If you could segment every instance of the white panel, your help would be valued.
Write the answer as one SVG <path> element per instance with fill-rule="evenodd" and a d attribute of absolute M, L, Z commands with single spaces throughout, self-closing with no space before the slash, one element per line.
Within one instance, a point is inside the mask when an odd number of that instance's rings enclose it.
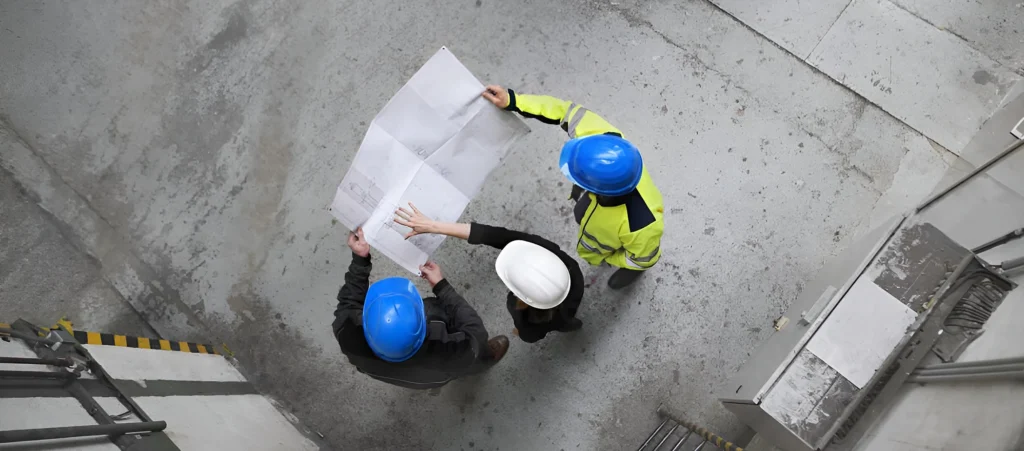
<path fill-rule="evenodd" d="M 9 357 L 38 358 L 40 357 L 20 340 L 12 340 L 8 342 L 0 340 L 0 356 Z M 44 365 L 8 364 L 0 364 L 0 370 L 40 371 L 53 371 L 54 368 Z"/>
<path fill-rule="evenodd" d="M 116 379 L 139 380 L 218 381 L 228 381 L 237 382 L 246 380 L 223 356 L 209 354 L 199 354 L 176 351 L 153 350 L 101 345 L 84 345 L 96 360 Z"/>
<path fill-rule="evenodd" d="M 11 430 L 36 428 L 97 425 L 95 421 L 74 398 L 0 398 L 0 430 Z M 118 447 L 114 445 L 105 437 L 94 437 L 85 439 L 71 439 L 40 441 L 31 442 L 31 448 L 24 443 L 8 444 L 0 444 L 0 450 L 67 450 L 96 451 L 119 451 Z"/>
<path fill-rule="evenodd" d="M 233 396 L 158 397 L 139 397 L 133 398 L 145 412 L 155 420 L 167 421 L 168 426 L 165 432 L 181 450 L 244 450 L 248 451 L 309 450 L 319 450 L 318 446 L 303 435 L 266 399 L 259 395 L 237 395 Z M 104 400 L 105 404 L 112 401 Z"/>
<path fill-rule="evenodd" d="M 880 287 L 862 276 L 854 284 L 808 343 L 807 349 L 817 356 L 859 388 L 863 387 L 894 349 L 916 317 L 916 313 Z"/>
<path fill-rule="evenodd" d="M 1021 426 L 1024 422 L 1024 385 L 1017 381 L 988 381 L 935 384 L 907 384 L 901 389 L 902 393 L 887 411 L 885 415 L 858 445 L 855 451 L 892 450 L 1020 450 Z M 967 348 L 958 361 L 972 361 L 1016 357 L 1023 355 L 1020 345 L 1024 340 L 1024 328 L 1020 327 L 1019 319 L 1024 316 L 1024 290 L 1018 289 L 1012 291 L 994 313 L 986 325 L 986 332 Z M 1024 274 L 1013 278 L 1016 283 L 1024 283 Z"/>

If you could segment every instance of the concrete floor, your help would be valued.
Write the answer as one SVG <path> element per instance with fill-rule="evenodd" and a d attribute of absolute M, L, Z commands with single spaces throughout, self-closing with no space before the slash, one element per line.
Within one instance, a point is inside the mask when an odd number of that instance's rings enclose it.
<path fill-rule="evenodd" d="M 654 410 L 662 402 L 727 438 L 746 431 L 709 394 L 738 368 L 821 264 L 866 228 L 908 207 L 930 190 L 956 156 L 707 2 L 573 0 L 565 2 L 469 0 L 452 3 L 205 1 L 85 4 L 61 2 L 0 4 L 0 67 L 1 161 L 101 264 L 104 278 L 164 336 L 226 342 L 251 380 L 339 449 L 620 449 L 635 446 L 656 426 Z M 530 346 L 518 341 L 495 370 L 432 392 L 409 392 L 362 378 L 344 361 L 329 331 L 335 295 L 348 262 L 344 231 L 325 211 L 370 119 L 427 57 L 446 44 L 478 77 L 526 92 L 548 93 L 577 101 L 605 116 L 638 144 L 667 202 L 664 259 L 631 291 L 615 294 L 602 285 L 608 269 L 586 268 L 593 283 L 580 313 L 586 328 Z M 465 214 L 464 219 L 525 229 L 570 246 L 574 235 L 565 183 L 555 167 L 555 154 L 565 135 L 538 122 Z M 504 288 L 489 267 L 496 253 L 449 240 L 434 257 L 496 335 L 512 329 L 503 305 Z M 375 276 L 404 275 L 396 266 L 378 258 Z"/>
<path fill-rule="evenodd" d="M 49 214 L 34 203 L 25 190 L 15 182 L 10 173 L 0 168 L 0 306 L 0 322 L 10 323 L 18 319 L 23 319 L 39 326 L 49 327 L 62 317 L 72 318 L 75 326 L 81 330 L 133 335 L 150 336 L 153 332 L 146 322 L 102 276 L 98 262 L 83 252 L 68 239 Z"/>
<path fill-rule="evenodd" d="M 799 0 L 771 0 L 754 2 L 742 0 L 711 0 L 716 4 L 777 44 L 958 155 L 1004 98 L 1010 98 L 1011 89 L 1024 76 L 1024 35 L 1018 28 L 1024 20 L 1024 9 L 1019 2 L 984 0 L 952 3 L 941 0 L 825 0 L 803 3 Z"/>

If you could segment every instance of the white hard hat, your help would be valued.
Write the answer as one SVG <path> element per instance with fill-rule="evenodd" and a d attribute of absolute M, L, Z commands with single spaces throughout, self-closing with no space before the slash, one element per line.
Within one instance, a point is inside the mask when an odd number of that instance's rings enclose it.
<path fill-rule="evenodd" d="M 495 268 L 499 277 L 513 294 L 529 306 L 540 309 L 551 309 L 560 304 L 566 297 L 570 288 L 570 275 L 567 267 L 554 253 L 536 244 L 520 240 L 511 242 L 503 248 L 496 261 Z"/>

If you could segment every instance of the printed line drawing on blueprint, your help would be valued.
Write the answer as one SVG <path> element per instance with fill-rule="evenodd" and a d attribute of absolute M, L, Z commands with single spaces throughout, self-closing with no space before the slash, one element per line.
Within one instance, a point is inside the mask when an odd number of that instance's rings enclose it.
<path fill-rule="evenodd" d="M 407 240 L 403 237 L 409 230 L 392 222 L 395 210 L 411 202 L 427 215 L 440 221 L 457 221 L 474 195 L 480 191 L 490 173 L 499 166 L 517 140 L 528 133 L 529 129 L 518 116 L 495 107 L 480 96 L 485 87 L 447 48 L 441 47 L 388 102 L 371 122 L 350 168 L 336 190 L 336 195 L 330 207 L 330 213 L 352 231 L 361 226 L 368 243 L 409 271 L 418 274 L 418 268 L 443 242 L 444 236 L 420 235 Z"/>

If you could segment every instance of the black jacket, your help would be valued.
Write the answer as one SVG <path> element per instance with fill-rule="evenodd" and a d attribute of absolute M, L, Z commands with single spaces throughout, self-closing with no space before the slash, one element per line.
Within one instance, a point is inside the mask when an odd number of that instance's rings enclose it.
<path fill-rule="evenodd" d="M 406 361 L 394 363 L 382 360 L 374 354 L 365 339 L 362 324 L 363 305 L 368 288 L 371 269 L 370 259 L 354 255 L 338 295 L 338 303 L 333 324 L 333 331 L 342 351 L 353 365 L 361 372 L 381 381 L 406 388 L 426 389 L 439 387 L 454 379 L 477 369 L 475 363 L 489 353 L 487 346 L 488 335 L 479 316 L 445 279 L 433 286 L 435 297 L 424 299 L 424 305 L 428 323 L 428 333 L 423 345 L 415 355 Z"/>
<path fill-rule="evenodd" d="M 513 293 L 508 294 L 507 307 L 522 340 L 529 343 L 539 341 L 549 332 L 563 329 L 573 322 L 584 294 L 584 279 L 579 266 L 575 259 L 560 249 L 559 246 L 539 236 L 484 224 L 472 223 L 468 242 L 472 244 L 483 244 L 502 249 L 510 242 L 520 240 L 538 245 L 554 253 L 565 265 L 569 272 L 571 285 L 566 299 L 556 307 L 554 317 L 550 322 L 536 323 L 529 321 L 532 310 L 535 314 L 538 310 L 531 307 L 523 310 L 516 310 L 516 299 Z"/>

